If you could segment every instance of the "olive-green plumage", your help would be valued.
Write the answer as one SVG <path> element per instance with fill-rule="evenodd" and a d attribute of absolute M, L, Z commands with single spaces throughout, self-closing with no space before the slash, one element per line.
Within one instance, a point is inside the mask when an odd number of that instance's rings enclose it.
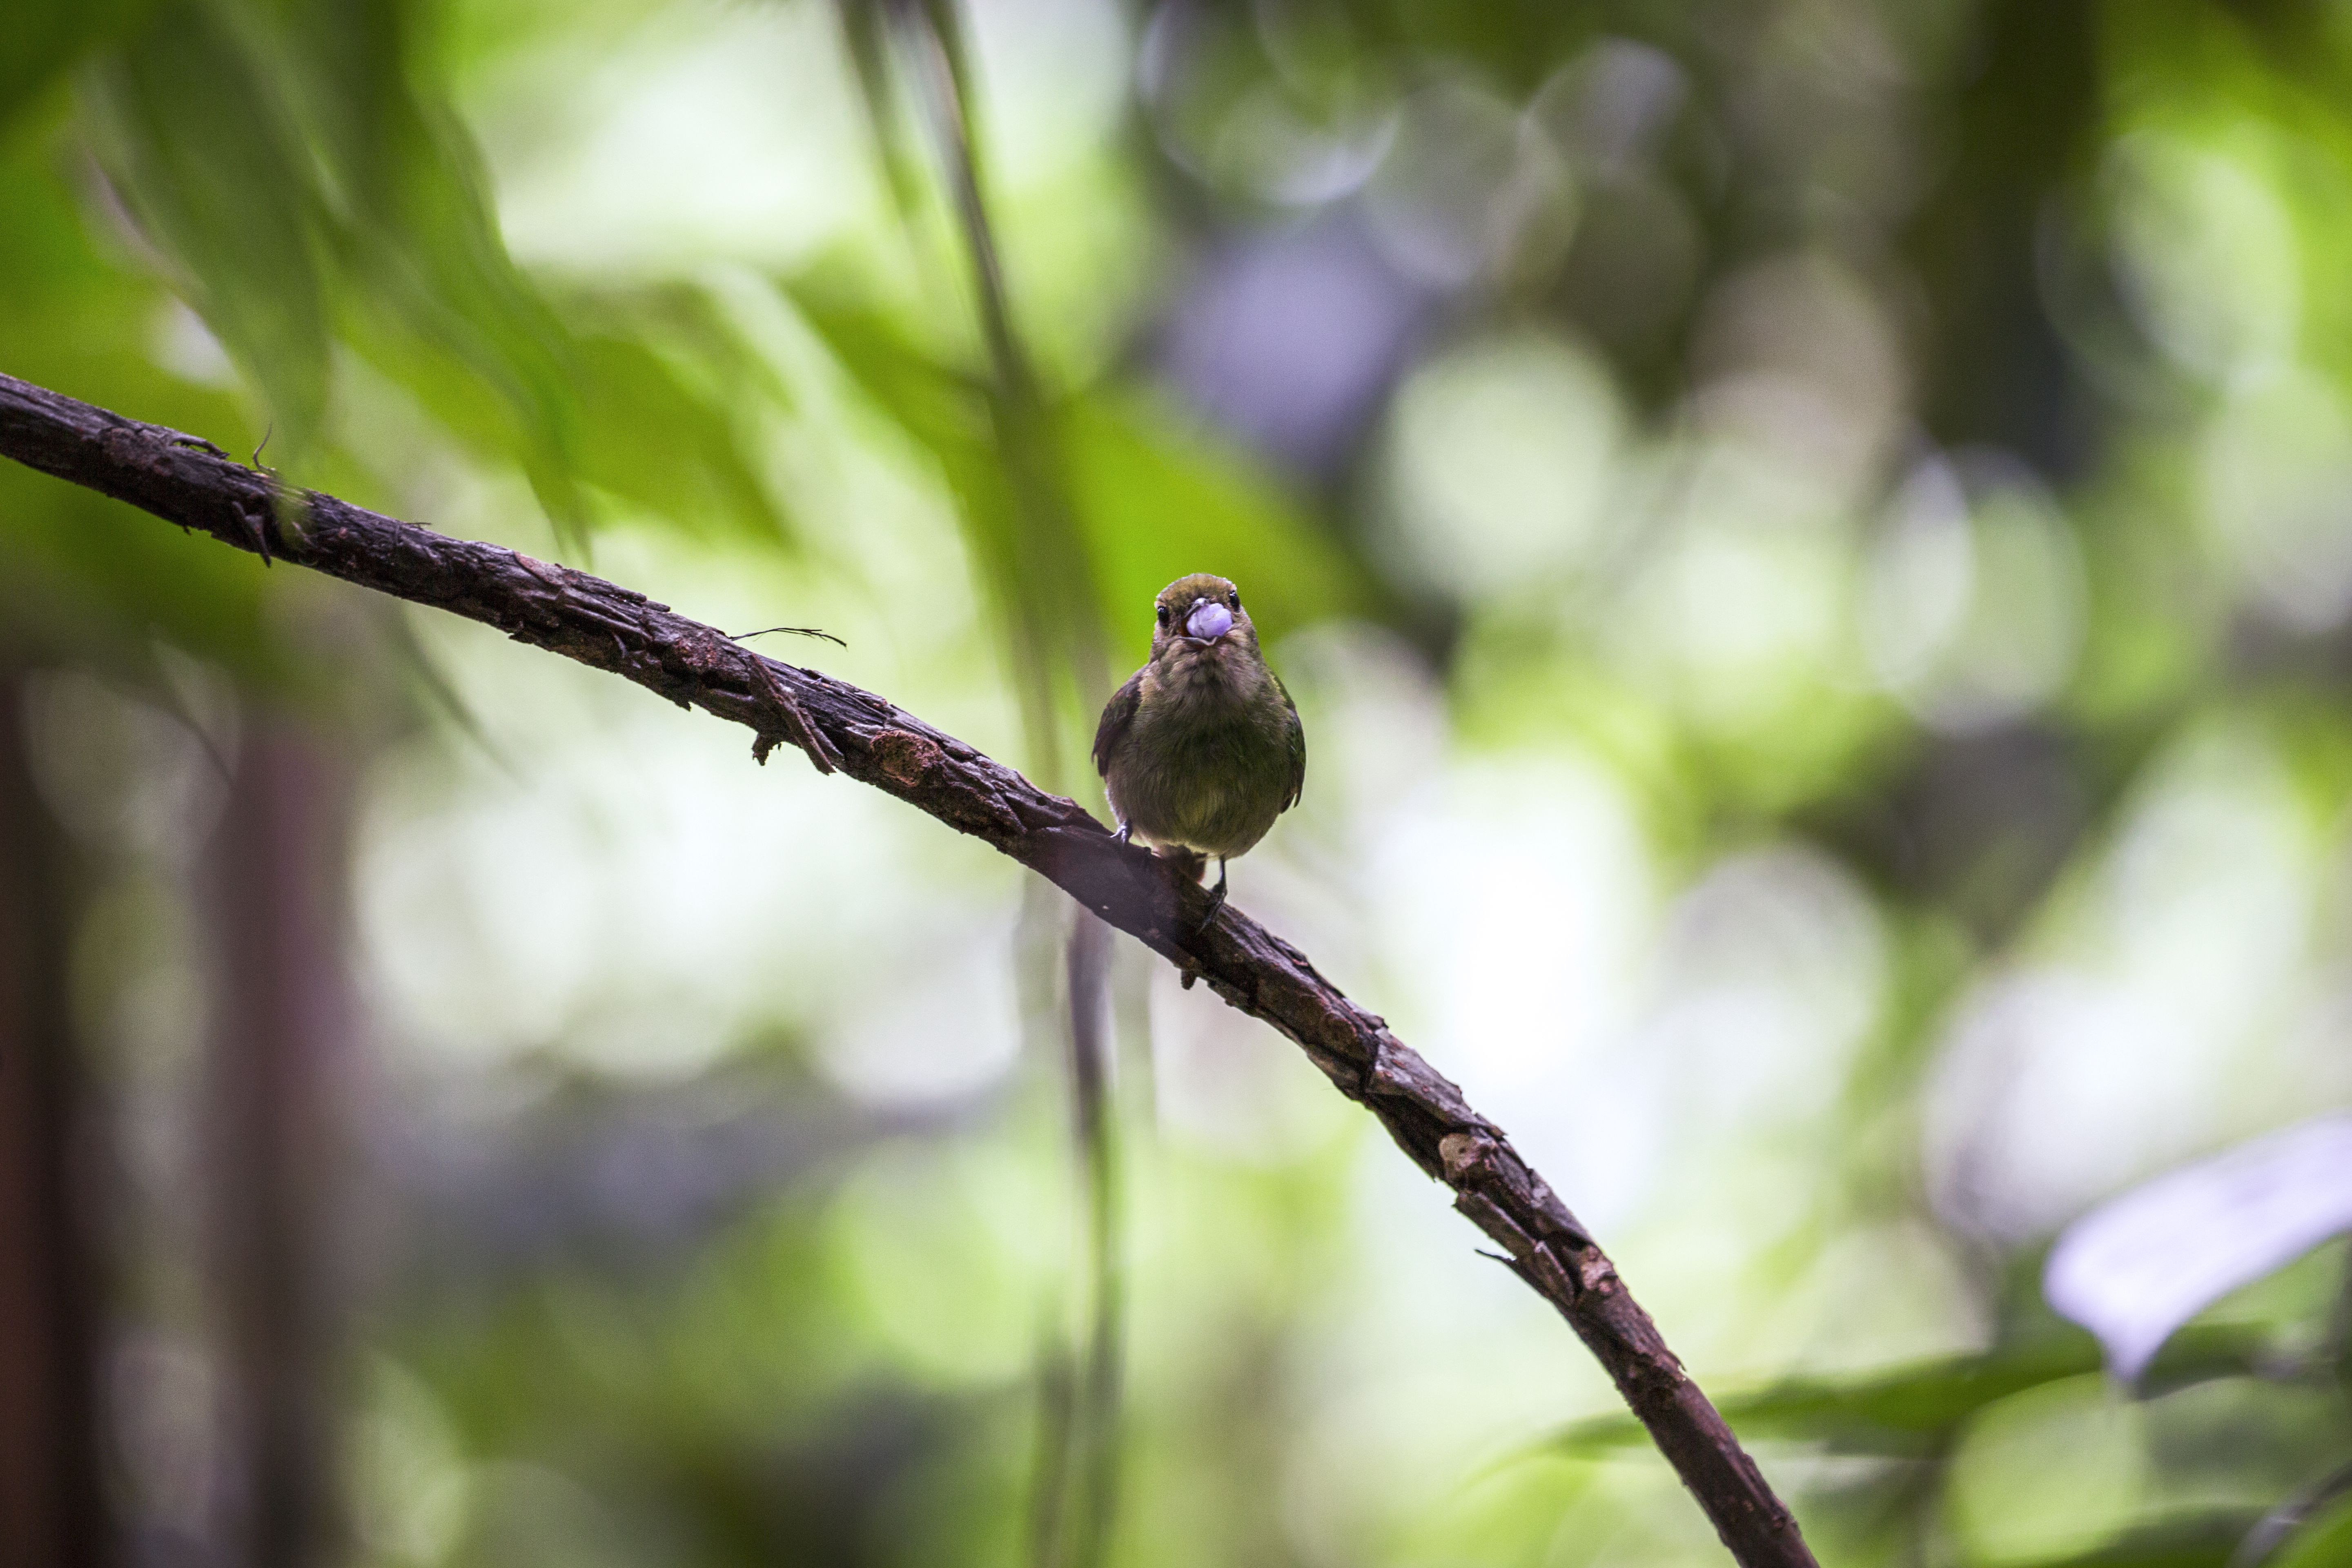
<path fill-rule="evenodd" d="M 1306 757 L 1303 730 L 1289 696 L 1265 662 L 1238 591 L 1226 579 L 1200 573 L 1173 582 L 1158 595 L 1151 657 L 1114 695 L 1103 713 L 1092 753 L 1122 833 L 1163 852 L 1219 858 L 1218 899 L 1223 897 L 1223 860 L 1251 849 L 1301 793 Z"/>

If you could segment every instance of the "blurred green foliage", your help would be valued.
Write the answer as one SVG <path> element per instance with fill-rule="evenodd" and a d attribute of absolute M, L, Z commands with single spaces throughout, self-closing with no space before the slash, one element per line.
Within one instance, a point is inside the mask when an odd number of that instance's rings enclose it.
<path fill-rule="evenodd" d="M 608 570 L 730 626 L 793 620 L 847 633 L 843 671 L 1031 765 L 1082 754 L 1089 687 L 1141 657 L 1153 591 L 1203 567 L 1239 581 L 1316 736 L 1307 804 L 1235 882 L 1530 1142 L 1838 1563 L 2217 1563 L 2351 1454 L 2340 1249 L 2323 1249 L 2207 1313 L 2128 1391 L 2037 1300 L 2042 1243 L 2090 1202 L 2193 1153 L 2352 1100 L 2342 1048 L 2352 671 L 2352 11 L 2316 0 L 1457 5 L 1304 0 L 971 7 L 951 47 L 1011 314 L 992 330 L 905 22 L 920 5 L 408 0 L 33 0 L 0 28 L 0 369 L 206 438 L 359 501 Z M 1068 1214 L 1045 1063 L 981 1068 L 908 1111 L 866 1059 L 985 1033 L 962 962 L 1010 882 L 795 783 L 782 808 L 662 793 L 704 763 L 688 733 L 11 467 L 0 472 L 0 649 L 59 679 L 53 775 L 98 871 L 84 987 L 138 1201 L 163 1208 L 199 1005 L 184 858 L 138 812 L 206 796 L 151 709 L 229 752 L 208 692 L 340 694 L 320 721 L 372 777 L 357 898 L 457 923 L 445 946 L 388 917 L 368 928 L 390 1124 L 474 1151 L 371 1150 L 383 1200 L 346 1391 L 354 1560 L 390 1565 L 1016 1562 Z M 1158 997 L 1121 1096 L 1139 1139 L 1132 1388 L 1117 1563 L 1555 1563 L 1685 1560 L 1708 1539 L 1563 1331 L 1490 1280 L 1298 1065 Z M 154 1217 L 125 1226 L 124 1343 L 201 1344 L 205 1313 Z M 577 926 L 696 857 L 807 878 L 724 923 L 680 894 L 639 926 Z M 210 1515 L 173 1490 L 178 1426 L 158 1415 L 121 1445 L 126 1529 L 181 1542 Z M 372 679 L 386 668 L 464 692 L 503 776 Z M 2343 1504 L 2316 1507 L 2269 1562 L 2340 1560 Z M 793 861 L 697 839 L 784 811 Z M 504 847 L 520 892 L 486 893 L 462 871 Z M 646 1219 L 630 1177 L 700 1194 Z"/>

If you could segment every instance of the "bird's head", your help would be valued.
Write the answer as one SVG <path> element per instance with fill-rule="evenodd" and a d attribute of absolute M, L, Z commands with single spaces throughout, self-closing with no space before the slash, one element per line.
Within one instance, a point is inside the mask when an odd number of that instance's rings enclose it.
<path fill-rule="evenodd" d="M 1230 581 L 1209 574 L 1194 574 L 1173 582 L 1157 595 L 1151 658 L 1156 663 L 1187 662 L 1197 657 L 1217 658 L 1234 651 L 1255 658 L 1258 652 L 1255 633 L 1237 589 Z"/>

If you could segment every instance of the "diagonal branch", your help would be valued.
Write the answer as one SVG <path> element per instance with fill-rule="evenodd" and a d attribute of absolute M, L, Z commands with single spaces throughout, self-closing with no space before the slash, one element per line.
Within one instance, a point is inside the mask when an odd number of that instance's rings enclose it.
<path fill-rule="evenodd" d="M 877 696 L 817 672 L 764 658 L 636 592 L 492 544 L 457 540 L 310 491 L 282 502 L 275 477 L 239 466 L 200 439 L 134 421 L 0 374 L 0 455 L 120 500 L 223 542 L 495 626 L 517 639 L 632 680 L 673 701 L 753 729 L 759 752 L 783 742 L 987 843 L 1052 880 L 1082 904 L 1296 1042 L 1342 1093 L 1371 1112 L 1419 1168 L 1454 1191 L 1455 1207 L 1507 1252 L 1511 1268 L 1567 1320 L 1608 1373 L 1742 1565 L 1790 1568 L 1814 1563 L 1791 1517 L 1587 1232 L 1495 1125 L 1470 1109 L 1457 1088 L 1317 973 L 1305 955 L 1228 904 L 1202 925 L 1206 891 L 1173 878 L 1143 849 L 1118 844 L 1090 814 Z"/>

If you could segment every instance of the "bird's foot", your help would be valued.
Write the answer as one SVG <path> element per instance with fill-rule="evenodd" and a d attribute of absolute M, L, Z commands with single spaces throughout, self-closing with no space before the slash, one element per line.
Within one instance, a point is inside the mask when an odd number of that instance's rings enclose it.
<path fill-rule="evenodd" d="M 1116 842 L 1124 845 L 1129 843 L 1131 837 L 1131 825 L 1121 820 L 1114 836 Z"/>
<path fill-rule="evenodd" d="M 1208 902 L 1196 927 L 1196 931 L 1205 930 L 1227 901 L 1228 883 L 1224 859 L 1219 858 L 1220 874 L 1218 881 L 1210 893 Z"/>

